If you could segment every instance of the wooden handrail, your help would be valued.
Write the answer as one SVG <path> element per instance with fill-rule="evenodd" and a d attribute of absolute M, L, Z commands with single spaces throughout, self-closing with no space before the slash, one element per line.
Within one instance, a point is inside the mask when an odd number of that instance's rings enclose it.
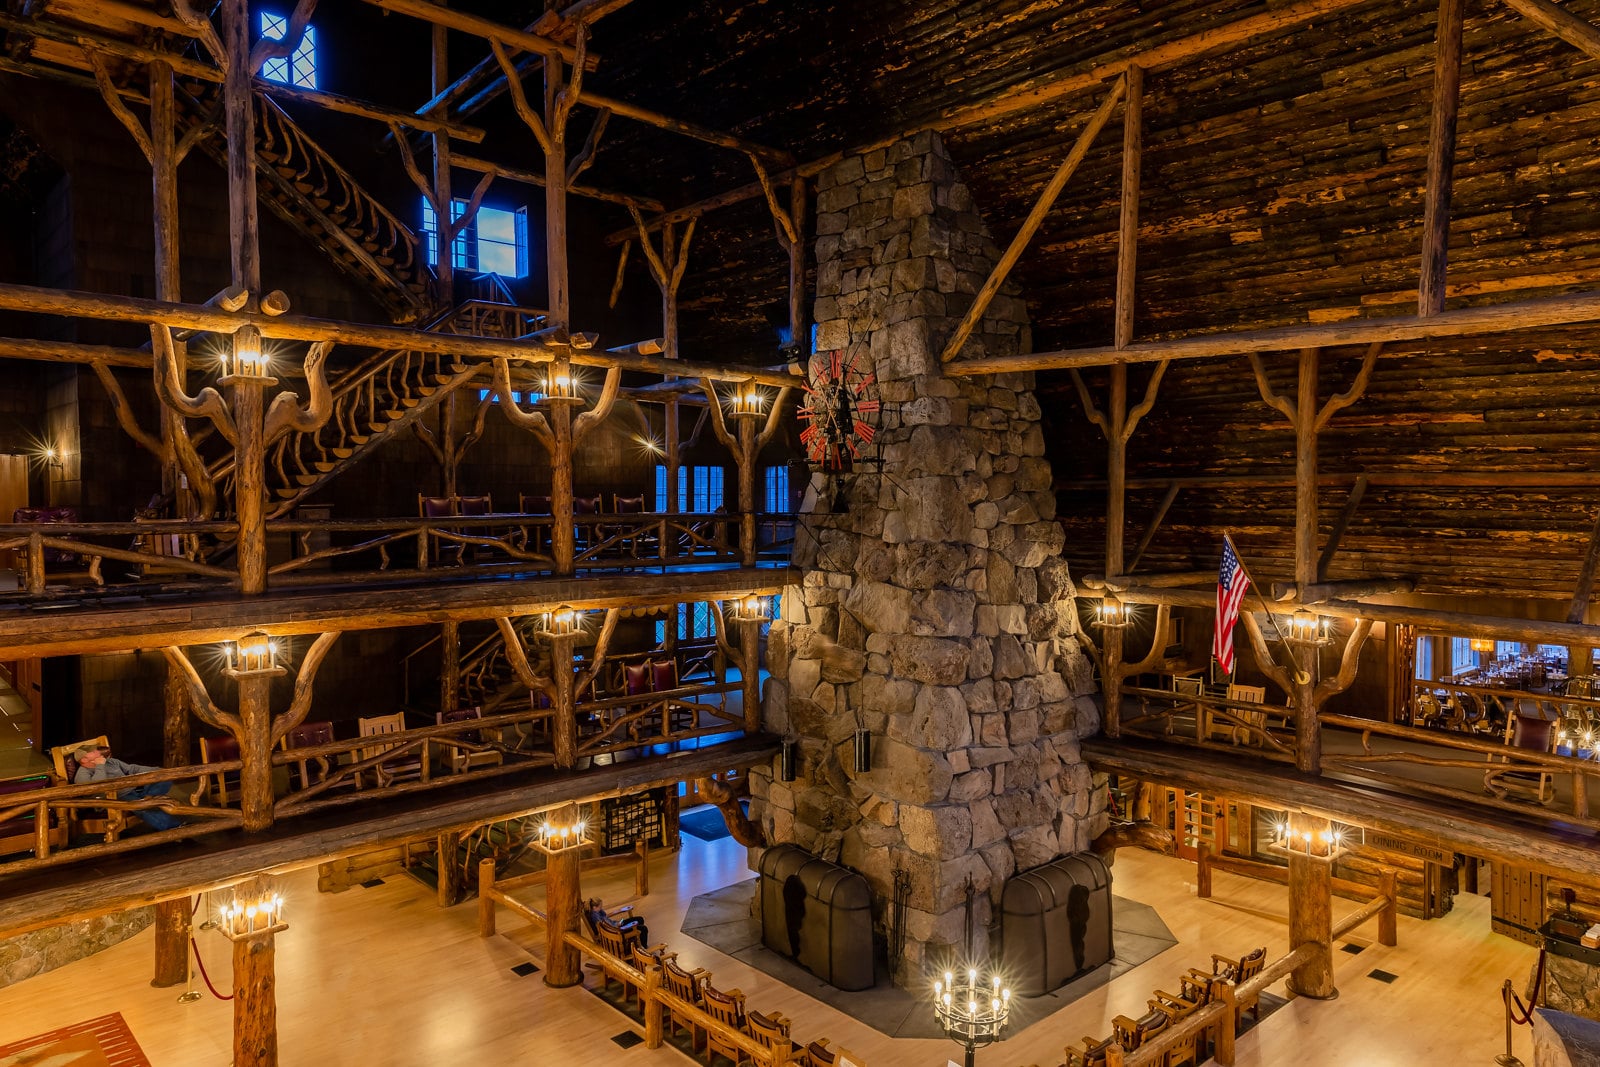
<path fill-rule="evenodd" d="M 1500 757 L 1512 756 L 1519 761 L 1538 765 L 1565 772 L 1600 773 L 1600 765 L 1593 761 L 1507 745 L 1503 742 L 1478 739 L 1447 732 L 1388 723 L 1351 716 L 1324 712 L 1318 715 L 1322 725 L 1343 728 L 1361 732 Z"/>

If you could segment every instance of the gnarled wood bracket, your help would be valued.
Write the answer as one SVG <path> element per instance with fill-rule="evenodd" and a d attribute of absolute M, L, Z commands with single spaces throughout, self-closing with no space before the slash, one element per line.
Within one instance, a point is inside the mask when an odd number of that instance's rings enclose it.
<path fill-rule="evenodd" d="M 303 723 L 310 710 L 315 679 L 321 664 L 333 644 L 341 635 L 341 631 L 329 631 L 319 635 L 308 649 L 298 668 L 291 702 L 287 710 L 273 717 L 269 743 L 274 746 L 291 731 Z M 168 662 L 178 670 L 188 690 L 195 715 L 210 726 L 224 730 L 241 741 L 241 752 L 245 752 L 240 716 L 222 710 L 215 704 L 192 662 L 181 646 L 166 646 L 162 651 Z"/>
<path fill-rule="evenodd" d="M 1091 842 L 1090 849 L 1105 859 L 1108 866 L 1114 864 L 1116 849 L 1123 847 L 1137 847 L 1146 849 L 1168 856 L 1176 856 L 1176 843 L 1172 832 L 1150 821 L 1115 823 Z"/>
<path fill-rule="evenodd" d="M 711 778 L 699 778 L 697 782 L 697 789 L 701 796 L 718 808 L 732 837 L 740 844 L 748 848 L 765 848 L 767 843 L 762 830 L 750 821 L 743 807 L 739 802 L 740 793 L 731 788 L 728 784 Z"/>
<path fill-rule="evenodd" d="M 698 221 L 698 216 L 690 217 L 681 234 L 676 231 L 674 223 L 668 222 L 661 225 L 661 249 L 657 251 L 649 235 L 649 228 L 637 207 L 629 204 L 629 210 L 637 229 L 639 242 L 651 276 L 656 283 L 662 298 L 663 334 L 666 358 L 675 359 L 679 357 L 679 342 L 677 293 L 687 268 L 688 255 Z"/>

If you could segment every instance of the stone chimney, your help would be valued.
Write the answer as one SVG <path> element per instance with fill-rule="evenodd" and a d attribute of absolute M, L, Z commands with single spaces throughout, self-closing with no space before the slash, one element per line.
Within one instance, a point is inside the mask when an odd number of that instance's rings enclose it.
<path fill-rule="evenodd" d="M 1103 797 L 1080 754 L 1078 726 L 1098 728 L 1092 673 L 1075 639 L 1077 620 L 1040 419 L 1031 373 L 967 379 L 943 374 L 939 354 L 999 256 L 938 135 L 927 133 L 835 164 L 818 178 L 816 350 L 869 355 L 883 400 L 877 458 L 837 480 L 816 476 L 793 554 L 804 583 L 786 591 L 768 648 L 767 728 L 801 741 L 799 777 L 785 784 L 766 766 L 752 771 L 752 811 L 771 843 L 793 843 L 865 874 L 874 892 L 877 927 L 888 934 L 896 870 L 911 875 L 900 983 L 920 987 L 925 971 L 965 948 L 967 883 L 974 887 L 974 950 L 984 955 L 1003 882 L 1015 872 L 1085 848 L 1105 822 Z M 994 299 L 964 352 L 1017 353 L 1030 344 L 1025 304 L 1010 286 Z M 852 738 L 859 726 L 872 732 L 871 771 L 854 772 Z"/>

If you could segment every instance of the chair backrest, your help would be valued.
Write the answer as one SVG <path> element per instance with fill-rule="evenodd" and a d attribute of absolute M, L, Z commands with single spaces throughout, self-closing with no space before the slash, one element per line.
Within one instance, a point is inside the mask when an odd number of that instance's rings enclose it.
<path fill-rule="evenodd" d="M 1165 1013 L 1158 1011 L 1152 1011 L 1140 1019 L 1139 1018 L 1136 1033 L 1136 1041 L 1141 1045 L 1149 1039 L 1165 1030 L 1170 1023 L 1170 1019 Z"/>
<path fill-rule="evenodd" d="M 1554 722 L 1540 717 L 1519 714 L 1513 716 L 1509 725 L 1510 739 L 1509 743 L 1514 747 L 1541 752 L 1549 752 L 1552 741 Z"/>
<path fill-rule="evenodd" d="M 440 724 L 460 722 L 483 718 L 481 706 L 455 709 L 436 713 L 436 722 Z"/>
<path fill-rule="evenodd" d="M 363 737 L 385 735 L 405 731 L 404 712 L 397 712 L 390 715 L 358 718 L 359 735 Z M 361 749 L 361 758 L 365 759 L 381 753 L 394 746 L 374 746 Z"/>
<path fill-rule="evenodd" d="M 1234 684 L 1229 685 L 1227 699 L 1250 703 L 1264 703 L 1265 686 L 1254 686 Z"/>
<path fill-rule="evenodd" d="M 649 661 L 652 692 L 664 692 L 678 687 L 677 663 L 675 659 L 670 658 Z"/>
<path fill-rule="evenodd" d="M 804 1059 L 805 1067 L 835 1067 L 837 1056 L 820 1041 L 812 1041 L 804 1048 Z"/>
<path fill-rule="evenodd" d="M 574 514 L 598 514 L 602 507 L 602 495 L 597 493 L 592 497 L 574 497 Z"/>
<path fill-rule="evenodd" d="M 646 661 L 624 665 L 624 687 L 626 695 L 635 695 L 649 692 L 651 688 L 651 680 L 650 663 Z"/>
<path fill-rule="evenodd" d="M 694 1005 L 702 1003 L 701 990 L 702 982 L 708 980 L 710 976 L 699 976 L 684 970 L 672 959 L 663 960 L 663 982 L 672 994 Z"/>
<path fill-rule="evenodd" d="M 104 747 L 109 745 L 108 737 L 103 735 L 68 745 L 54 747 L 49 750 L 55 774 L 63 783 L 71 784 L 78 768 L 77 752 L 90 747 Z"/>
<path fill-rule="evenodd" d="M 723 993 L 706 980 L 702 987 L 706 1013 L 719 1021 L 737 1030 L 744 1029 L 744 994 L 740 992 Z"/>
<path fill-rule="evenodd" d="M 595 932 L 601 946 L 618 959 L 624 961 L 630 959 L 632 946 L 638 942 L 638 934 L 636 926 L 625 929 L 608 918 L 599 918 L 595 923 Z"/>
<path fill-rule="evenodd" d="M 522 514 L 529 515 L 551 515 L 551 497 L 547 495 L 541 495 L 519 494 L 519 509 Z"/>
<path fill-rule="evenodd" d="M 330 721 L 314 721 L 303 723 L 289 731 L 284 740 L 286 748 L 303 748 L 332 743 L 335 739 L 334 734 L 334 724 Z"/>
<path fill-rule="evenodd" d="M 480 516 L 493 514 L 492 496 L 487 494 L 478 496 L 462 496 L 457 499 L 458 510 L 457 514 L 461 516 Z"/>
<path fill-rule="evenodd" d="M 215 763 L 240 759 L 240 747 L 237 739 L 229 734 L 215 737 L 202 736 L 199 740 L 202 763 Z"/>
<path fill-rule="evenodd" d="M 613 494 L 613 513 L 618 514 L 641 514 L 645 512 L 644 495 L 630 496 L 623 496 L 619 494 Z"/>
<path fill-rule="evenodd" d="M 1266 947 L 1262 946 L 1241 958 L 1239 964 L 1234 981 L 1239 984 L 1260 974 L 1264 968 L 1266 953 Z"/>
<path fill-rule="evenodd" d="M 1189 696 L 1202 696 L 1204 691 L 1204 680 L 1199 676 L 1179 676 L 1173 678 L 1173 688 L 1176 693 Z"/>
<path fill-rule="evenodd" d="M 790 1039 L 790 1023 L 780 1017 L 770 1018 L 757 1010 L 751 1009 L 745 1013 L 746 1028 L 751 1037 L 765 1048 L 788 1048 Z"/>
<path fill-rule="evenodd" d="M 419 506 L 419 516 L 426 518 L 440 518 L 451 517 L 456 514 L 455 508 L 456 498 L 448 496 L 442 497 L 435 497 L 419 494 L 418 498 Z"/>

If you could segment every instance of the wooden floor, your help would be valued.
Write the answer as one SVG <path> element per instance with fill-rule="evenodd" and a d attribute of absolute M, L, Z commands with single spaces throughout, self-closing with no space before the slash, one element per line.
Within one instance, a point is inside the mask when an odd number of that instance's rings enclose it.
<path fill-rule="evenodd" d="M 476 901 L 440 912 L 427 889 L 405 875 L 336 895 L 316 893 L 314 871 L 287 877 L 289 931 L 278 938 L 279 1022 L 284 1067 L 418 1067 L 534 1063 L 541 1067 L 691 1062 L 675 1050 L 620 1049 L 608 1039 L 626 1029 L 621 1016 L 585 991 L 547 989 L 540 974 L 518 977 L 511 968 L 538 957 L 536 937 L 502 909 L 499 936 L 485 940 L 476 934 Z M 1400 946 L 1387 949 L 1370 942 L 1372 926 L 1356 931 L 1361 954 L 1335 953 L 1340 997 L 1332 1002 L 1293 1001 L 1238 1043 L 1241 1065 L 1389 1065 L 1489 1063 L 1504 1041 L 1499 984 L 1511 976 L 1520 990 L 1535 952 L 1490 931 L 1485 898 L 1464 896 L 1450 916 L 1430 922 L 1400 918 Z M 1063 1044 L 1109 1032 L 1111 1016 L 1141 1011 L 1152 987 L 1173 988 L 1182 969 L 1206 964 L 1212 951 L 1237 954 L 1265 942 L 1272 958 L 1286 950 L 1285 889 L 1218 872 L 1213 901 L 1195 899 L 1193 864 L 1123 849 L 1113 870 L 1117 893 L 1154 905 L 1180 944 L 1100 990 L 978 1056 L 985 1065 L 1057 1064 Z M 178 990 L 148 987 L 152 935 L 147 931 L 122 946 L 0 992 L 0 1043 L 113 1011 L 121 1012 L 155 1067 L 223 1067 L 229 1063 L 231 1006 L 211 999 L 178 1004 Z M 799 1039 L 824 1035 L 859 1054 L 868 1066 L 942 1065 L 960 1050 L 945 1041 L 895 1041 L 676 932 L 692 896 L 748 877 L 744 850 L 730 839 L 709 844 L 685 835 L 683 851 L 652 860 L 652 894 L 639 904 L 655 940 L 669 942 L 684 962 L 714 970 L 719 987 L 740 987 L 754 1006 L 790 1014 Z M 230 955 L 220 934 L 203 932 L 199 940 L 215 982 L 226 993 Z M 621 876 L 591 879 L 583 888 L 613 904 L 624 902 L 632 883 Z M 1526 1028 L 1519 1028 L 1517 1054 L 1532 1062 Z M 1390 985 L 1367 976 L 1376 969 L 1396 976 Z M 1335 901 L 1336 915 L 1355 909 L 1351 902 Z"/>

